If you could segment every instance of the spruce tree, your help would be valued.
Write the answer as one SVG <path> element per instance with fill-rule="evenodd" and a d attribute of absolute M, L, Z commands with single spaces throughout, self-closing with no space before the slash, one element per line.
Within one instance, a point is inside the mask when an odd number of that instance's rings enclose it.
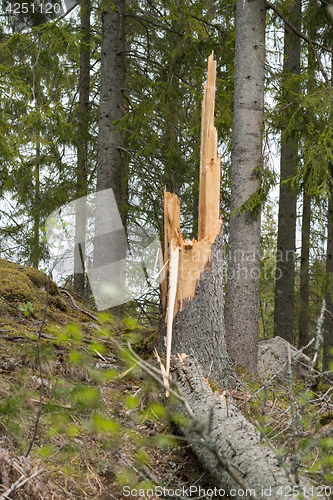
<path fill-rule="evenodd" d="M 237 5 L 236 28 L 235 82 L 231 186 L 230 221 L 228 271 L 225 307 L 225 319 L 227 350 L 232 359 L 251 373 L 256 373 L 258 356 L 260 257 L 260 208 L 255 200 L 251 207 L 251 196 L 258 192 L 260 184 L 259 171 L 262 166 L 262 133 L 264 106 L 265 46 L 266 11 L 265 3 L 261 0 L 245 2 L 238 0 Z"/>
<path fill-rule="evenodd" d="M 289 106 L 284 114 L 285 125 L 281 137 L 281 160 L 279 206 L 277 248 L 277 267 L 275 295 L 274 330 L 274 336 L 280 336 L 293 344 L 294 301 L 295 257 L 296 203 L 296 193 L 288 181 L 294 174 L 298 161 L 298 143 L 294 133 L 286 131 L 287 126 L 293 108 Z M 298 86 L 295 79 L 291 80 L 290 75 L 300 75 L 300 38 L 285 24 L 283 77 L 282 90 L 286 102 L 290 104 L 298 95 Z M 301 22 L 301 0 L 295 0 L 289 9 L 288 16 L 292 23 L 299 29 Z"/>

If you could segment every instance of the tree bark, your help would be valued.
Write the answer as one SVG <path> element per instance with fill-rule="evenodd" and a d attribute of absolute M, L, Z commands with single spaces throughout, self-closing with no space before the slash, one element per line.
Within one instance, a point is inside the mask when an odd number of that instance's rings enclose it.
<path fill-rule="evenodd" d="M 265 30 L 266 22 L 265 2 L 261 0 L 247 1 L 237 0 L 236 29 L 235 84 L 231 184 L 230 222 L 228 268 L 225 308 L 225 321 L 227 350 L 232 359 L 251 373 L 257 372 L 259 305 L 260 259 L 260 220 L 259 209 L 255 211 L 248 207 L 240 212 L 235 213 L 260 187 L 260 169 L 262 165 L 262 132 L 264 101 Z"/>
<path fill-rule="evenodd" d="M 281 144 L 281 160 L 279 206 L 277 249 L 277 263 L 275 295 L 274 328 L 274 336 L 280 336 L 292 344 L 294 339 L 293 331 L 294 313 L 294 286 L 295 264 L 295 241 L 296 219 L 296 194 L 289 185 L 282 183 L 294 174 L 297 163 L 297 140 L 288 133 L 282 131 Z M 284 55 L 284 73 L 286 78 L 291 74 L 300 75 L 300 38 L 285 24 Z M 301 18 L 301 0 L 295 0 L 290 10 L 290 19 L 296 28 L 300 28 Z M 295 90 L 285 90 L 288 102 L 292 102 L 295 97 Z M 285 114 L 286 128 L 293 108 L 289 107 Z"/>
<path fill-rule="evenodd" d="M 101 84 L 99 118 L 98 159 L 97 180 L 97 191 L 112 188 L 123 222 L 124 220 L 124 209 L 122 202 L 122 132 L 117 130 L 118 125 L 111 125 L 111 123 L 122 118 L 123 114 L 124 84 L 125 67 L 124 63 L 125 41 L 125 0 L 115 0 L 112 8 L 108 5 L 102 13 L 102 37 L 101 60 Z"/>
<path fill-rule="evenodd" d="M 298 345 L 299 349 L 307 345 L 309 341 L 309 319 L 308 315 L 309 299 L 309 249 L 310 229 L 311 201 L 304 188 L 303 193 L 303 204 L 302 227 L 302 240 L 301 257 L 300 280 L 300 303 L 299 326 L 299 340 Z"/>
<path fill-rule="evenodd" d="M 328 371 L 333 360 L 333 355 L 329 352 L 333 347 L 333 186 L 330 186 L 330 195 L 328 204 L 327 223 L 327 242 L 326 265 L 326 292 L 325 296 L 326 304 L 326 310 L 324 318 L 324 331 L 323 354 L 323 371 Z M 331 60 L 331 86 L 333 86 L 333 54 Z M 333 166 L 330 164 L 331 172 L 333 171 Z"/>
<path fill-rule="evenodd" d="M 87 193 L 88 151 L 89 125 L 88 121 L 89 105 L 90 75 L 90 12 L 91 8 L 90 4 L 90 0 L 81 0 L 81 38 L 79 88 L 79 117 L 77 155 L 77 175 L 76 198 L 86 197 Z M 83 296 L 85 293 L 85 245 L 87 217 L 85 204 L 81 203 L 79 207 L 77 204 L 75 225 L 76 237 L 76 242 L 74 254 L 74 291 Z"/>
<path fill-rule="evenodd" d="M 182 429 L 185 435 L 190 437 L 194 442 L 192 449 L 213 478 L 217 487 L 225 490 L 226 495 L 236 499 L 253 498 L 253 489 L 256 499 L 266 499 L 277 500 L 290 498 L 290 492 L 296 484 L 291 477 L 287 477 L 286 472 L 276 458 L 272 450 L 263 445 L 254 426 L 248 422 L 238 409 L 230 395 L 227 399 L 217 392 L 213 392 L 202 374 L 200 366 L 192 357 L 185 357 L 177 365 L 178 383 L 182 395 L 187 401 L 194 415 L 194 420 L 189 427 Z M 231 466 L 243 482 L 252 490 L 252 494 L 243 489 L 220 464 L 212 452 L 204 445 L 198 443 L 200 434 L 204 430 L 209 436 L 211 441 L 216 447 L 219 453 Z M 303 486 L 309 492 L 309 484 L 303 480 L 300 481 L 299 492 Z M 305 494 L 305 498 L 309 498 L 309 494 Z M 185 409 L 180 410 L 185 414 Z M 197 428 L 197 432 L 192 431 Z"/>
<path fill-rule="evenodd" d="M 40 227 L 40 163 L 40 131 L 38 125 L 37 136 L 34 176 L 35 178 L 34 206 L 33 225 L 33 233 L 31 249 L 31 262 L 33 267 L 37 269 L 40 261 L 41 256 L 40 237 L 39 239 Z"/>
<path fill-rule="evenodd" d="M 333 360 L 333 356 L 330 352 L 330 350 L 333 346 L 333 298 L 332 294 L 333 286 L 333 188 L 331 187 L 328 210 L 328 218 L 327 231 L 328 231 L 327 240 L 326 275 L 327 281 L 326 296 L 325 295 L 326 303 L 326 311 L 324 318 L 324 331 L 323 354 L 323 371 L 326 371 L 330 369 L 330 365 Z"/>
<path fill-rule="evenodd" d="M 233 366 L 228 356 L 225 337 L 223 306 L 223 228 L 220 232 L 211 247 L 211 255 L 210 262 L 202 273 L 195 290 L 195 294 L 192 300 L 187 300 L 184 304 L 184 308 L 174 315 L 172 333 L 172 354 L 176 355 L 180 353 L 192 354 L 201 364 L 205 377 L 213 380 L 222 387 L 234 387 L 237 379 Z M 160 351 L 165 351 L 164 340 L 166 333 L 166 325 L 163 321 L 162 328 L 162 333 L 159 345 Z"/>
<path fill-rule="evenodd" d="M 300 304 L 299 327 L 299 335 L 298 344 L 299 348 L 303 347 L 309 343 L 309 282 L 309 261 L 310 239 L 311 200 L 306 191 L 307 178 L 306 177 L 303 193 L 302 238 L 301 260 L 300 279 Z M 310 46 L 308 48 L 308 74 L 307 91 L 308 95 L 312 95 L 315 91 L 316 86 L 315 73 L 315 69 L 317 65 L 316 59 Z M 306 24 L 309 38 L 312 40 L 316 40 L 317 30 L 316 23 L 313 23 L 313 14 L 316 9 L 317 0 L 310 0 L 309 4 L 312 10 L 310 10 Z M 309 353 L 305 351 L 306 355 Z"/>
<path fill-rule="evenodd" d="M 107 192 L 105 197 L 96 198 L 95 232 L 93 266 L 93 270 L 89 278 L 95 282 L 90 286 L 114 286 L 117 291 L 114 296 L 120 301 L 116 306 L 111 308 L 114 314 L 120 314 L 119 304 L 122 304 L 120 296 L 124 297 L 125 285 L 125 269 L 124 264 L 126 256 L 127 244 L 124 226 L 126 222 L 126 208 L 123 196 L 122 139 L 123 134 L 118 129 L 118 124 L 112 124 L 123 117 L 124 103 L 125 56 L 125 0 L 114 0 L 112 4 L 106 3 L 102 12 L 101 80 L 100 89 L 97 182 L 97 192 L 102 191 L 112 190 L 116 204 L 122 223 L 120 228 L 118 213 L 111 213 L 111 207 L 103 205 L 103 200 L 108 203 L 114 198 Z M 111 221 L 106 228 L 105 219 Z"/>

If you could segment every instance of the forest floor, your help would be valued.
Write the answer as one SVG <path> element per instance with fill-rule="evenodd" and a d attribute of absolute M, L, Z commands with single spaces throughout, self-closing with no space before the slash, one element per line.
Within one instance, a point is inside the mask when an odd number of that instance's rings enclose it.
<path fill-rule="evenodd" d="M 175 437 L 177 416 L 167 411 L 158 385 L 133 363 L 130 351 L 126 347 L 129 341 L 138 355 L 154 364 L 153 345 L 158 331 L 140 326 L 136 320 L 126 315 L 121 322 L 104 313 L 93 319 L 96 314 L 87 303 L 71 291 L 59 289 L 51 280 L 48 299 L 46 276 L 39 271 L 0 259 L 0 498 L 21 477 L 19 487 L 2 498 L 17 499 L 52 499 L 77 498 L 103 500 L 135 497 L 135 489 L 140 498 L 140 491 L 159 485 L 169 490 L 166 497 L 172 497 L 171 490 L 199 486 L 206 490 L 215 488 L 209 477 L 192 453 L 189 444 Z M 333 409 L 330 388 L 325 387 L 313 394 L 311 408 L 305 406 L 307 417 L 304 421 L 302 437 L 310 443 L 303 466 L 317 482 L 324 478 L 326 484 L 333 487 Z M 241 404 L 246 416 L 258 419 L 277 446 L 283 446 L 285 457 L 290 454 L 292 421 L 288 414 L 290 403 L 286 389 L 276 388 L 247 401 L 260 385 L 260 380 L 251 380 L 249 384 L 241 384 L 231 395 Z M 43 403 L 38 425 L 36 425 L 41 399 Z M 115 346 L 114 339 L 125 348 L 120 350 Z M 302 394 L 302 387 L 295 386 L 295 393 Z M 322 463 L 318 457 L 323 453 L 326 458 Z M 23 458 L 33 442 L 28 458 Z M 41 328 L 40 349 L 37 340 Z M 263 416 L 263 406 L 269 418 Z M 195 498 L 201 496 L 193 489 Z M 43 322 L 46 301 L 46 316 Z M 40 372 L 42 367 L 43 385 Z"/>
<path fill-rule="evenodd" d="M 165 420 L 161 422 L 154 413 L 163 411 L 159 389 L 155 384 L 147 385 L 146 376 L 119 357 L 109 337 L 113 336 L 125 345 L 131 339 L 140 355 L 149 356 L 156 331 L 141 327 L 130 317 L 117 321 L 105 315 L 101 318 L 102 324 L 74 308 L 71 296 L 79 308 L 96 315 L 86 302 L 69 290 L 70 296 L 61 292 L 51 280 L 47 311 L 41 334 L 41 354 L 44 386 L 43 409 L 39 422 L 36 437 L 28 459 L 19 458 L 26 454 L 33 436 L 40 399 L 41 379 L 38 360 L 37 337 L 43 318 L 47 293 L 46 277 L 42 272 L 0 259 L 0 495 L 21 476 L 22 469 L 27 477 L 42 468 L 42 472 L 11 494 L 9 498 L 41 498 L 37 493 L 49 491 L 49 498 L 124 499 L 122 486 L 129 485 L 138 489 L 158 484 L 172 488 L 200 482 L 200 486 L 208 489 L 211 485 L 206 472 L 185 444 L 172 438 L 162 440 L 163 434 L 172 433 L 173 426 Z M 149 435 L 160 432 L 160 444 Z M 140 418 L 133 418 L 132 413 L 140 408 Z"/>

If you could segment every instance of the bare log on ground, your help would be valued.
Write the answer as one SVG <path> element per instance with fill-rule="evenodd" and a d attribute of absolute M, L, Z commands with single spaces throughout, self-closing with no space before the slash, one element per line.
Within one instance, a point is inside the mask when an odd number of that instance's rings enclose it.
<path fill-rule="evenodd" d="M 190 437 L 194 442 L 192 449 L 199 459 L 215 480 L 216 487 L 224 489 L 227 495 L 236 500 L 249 498 L 277 500 L 286 499 L 293 495 L 297 498 L 297 490 L 304 494 L 303 499 L 310 498 L 310 485 L 304 478 L 298 486 L 292 476 L 279 463 L 272 450 L 264 443 L 260 441 L 260 435 L 253 425 L 242 415 L 230 396 L 226 399 L 217 392 L 213 393 L 202 373 L 199 363 L 189 356 L 184 358 L 178 363 L 177 372 L 179 377 L 178 384 L 183 397 L 187 400 L 200 429 L 204 427 L 209 434 L 212 442 L 219 454 L 237 473 L 250 490 L 247 492 L 231 477 L 230 473 L 222 469 L 221 463 L 212 452 L 207 449 L 207 444 L 198 445 L 200 432 L 192 425 L 192 431 L 184 430 L 184 434 Z"/>

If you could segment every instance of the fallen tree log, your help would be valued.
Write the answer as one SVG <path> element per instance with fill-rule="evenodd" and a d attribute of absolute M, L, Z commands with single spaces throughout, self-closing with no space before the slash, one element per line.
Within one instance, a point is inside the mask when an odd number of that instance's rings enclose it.
<path fill-rule="evenodd" d="M 314 490 L 306 479 L 302 478 L 298 486 L 292 476 L 277 459 L 274 453 L 265 443 L 260 441 L 260 434 L 255 428 L 241 413 L 230 396 L 226 398 L 217 392 L 213 392 L 203 375 L 199 363 L 191 356 L 182 355 L 177 365 L 178 385 L 182 395 L 186 400 L 193 415 L 193 420 L 188 427 L 182 428 L 182 432 L 192 441 L 192 448 L 194 452 L 215 481 L 217 489 L 224 490 L 226 495 L 235 500 L 252 498 L 261 499 L 279 500 L 289 498 L 297 498 L 297 492 L 302 493 L 305 500 L 313 497 Z M 241 480 L 237 482 L 226 468 L 226 463 L 234 470 Z M 210 437 L 210 445 L 204 442 L 200 443 L 200 436 L 203 432 Z M 222 460 L 218 460 L 216 456 L 209 448 L 215 448 Z M 188 412 L 182 406 L 181 411 L 188 416 Z M 246 487 L 241 483 L 246 483 Z"/>

